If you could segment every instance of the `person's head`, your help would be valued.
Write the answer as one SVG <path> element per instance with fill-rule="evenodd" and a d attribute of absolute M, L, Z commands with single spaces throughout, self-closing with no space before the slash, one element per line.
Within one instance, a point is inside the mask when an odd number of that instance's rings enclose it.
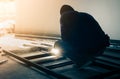
<path fill-rule="evenodd" d="M 60 10 L 60 14 L 62 15 L 62 13 L 69 11 L 74 11 L 74 10 L 71 6 L 67 5 L 63 5 Z"/>

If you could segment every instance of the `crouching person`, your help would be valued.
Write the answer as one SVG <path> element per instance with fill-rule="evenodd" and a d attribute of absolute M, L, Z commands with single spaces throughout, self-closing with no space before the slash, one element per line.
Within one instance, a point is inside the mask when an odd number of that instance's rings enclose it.
<path fill-rule="evenodd" d="M 60 48 L 62 50 L 60 51 L 64 53 L 65 57 L 66 56 L 69 58 L 80 67 L 81 67 L 89 61 L 94 59 L 94 57 L 95 57 L 102 54 L 107 46 L 109 46 L 109 39 L 110 39 L 108 35 L 104 33 L 104 32 L 101 28 L 97 21 L 89 14 L 88 13 L 78 12 L 74 10 L 71 6 L 67 5 L 63 5 L 60 10 L 61 18 L 60 17 L 61 33 L 61 40 L 57 41 L 56 42 L 54 47 L 56 48 Z"/>

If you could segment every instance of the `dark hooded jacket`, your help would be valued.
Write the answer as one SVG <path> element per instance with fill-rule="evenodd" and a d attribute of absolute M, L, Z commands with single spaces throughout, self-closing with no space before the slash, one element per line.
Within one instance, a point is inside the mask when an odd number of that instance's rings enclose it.
<path fill-rule="evenodd" d="M 93 48 L 93 50 L 97 49 L 95 50 L 108 46 L 109 44 L 109 36 L 107 36 L 101 28 L 97 21 L 89 14 L 88 13 L 78 12 L 74 10 L 65 10 L 67 11 L 63 10 L 65 11 L 61 12 L 60 25 L 61 23 L 61 36 L 62 40 L 68 43 L 75 48 L 82 50 L 90 50 L 88 49 L 92 50 Z"/>

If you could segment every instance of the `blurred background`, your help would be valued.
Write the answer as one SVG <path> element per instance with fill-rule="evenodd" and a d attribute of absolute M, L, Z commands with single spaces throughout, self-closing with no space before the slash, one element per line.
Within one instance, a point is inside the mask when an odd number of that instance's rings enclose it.
<path fill-rule="evenodd" d="M 118 79 L 120 70 L 120 16 L 120 0 L 0 0 L 0 79 L 39 79 L 37 78 L 46 79 L 51 79 L 53 78 L 49 75 L 42 73 L 41 72 L 41 71 L 39 67 L 40 72 L 37 70 L 38 66 L 33 65 L 31 66 L 27 61 L 26 65 L 21 62 L 15 60 L 11 57 L 7 56 L 10 55 L 16 58 L 14 55 L 15 54 L 32 62 L 39 65 L 49 69 L 56 72 L 54 73 L 57 73 L 62 74 L 69 77 L 73 79 L 88 79 L 88 77 L 92 77 L 93 76 L 94 77 L 89 79 L 102 78 L 109 79 Z M 111 39 L 110 42 L 110 46 L 106 48 L 104 52 L 101 56 L 95 57 L 91 64 L 90 64 L 84 68 L 79 70 L 75 67 L 75 65 L 70 59 L 63 55 L 63 52 L 60 52 L 61 49 L 53 49 L 54 45 L 55 42 L 60 39 L 60 9 L 62 5 L 63 5 L 66 4 L 70 5 L 76 10 L 80 12 L 85 12 L 90 14 L 97 20 L 101 27 L 105 32 L 105 33 L 109 35 Z M 18 56 L 17 59 L 21 60 Z M 13 55 L 9 54 L 13 52 Z"/>
<path fill-rule="evenodd" d="M 21 34 L 40 35 L 47 35 L 56 36 L 60 36 L 60 25 L 59 21 L 60 17 L 60 13 L 59 12 L 62 5 L 67 4 L 71 5 L 75 10 L 82 12 L 86 12 L 92 15 L 99 23 L 105 32 L 110 35 L 111 39 L 118 40 L 120 40 L 120 19 L 120 8 L 119 10 L 120 4 L 120 0 L 0 0 L 0 35 L 4 35 L 6 33 L 10 33 L 14 32 L 17 34 Z"/>

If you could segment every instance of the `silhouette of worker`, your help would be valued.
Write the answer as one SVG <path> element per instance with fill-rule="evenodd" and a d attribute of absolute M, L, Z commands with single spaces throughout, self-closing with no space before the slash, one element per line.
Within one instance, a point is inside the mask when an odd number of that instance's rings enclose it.
<path fill-rule="evenodd" d="M 60 10 L 61 18 L 60 17 L 61 31 L 61 38 L 63 38 L 55 43 L 55 48 L 61 48 L 61 50 L 64 54 L 64 55 L 68 57 L 79 66 L 81 66 L 88 62 L 88 61 L 93 59 L 95 57 L 102 54 L 104 51 L 107 45 L 108 47 L 109 45 L 109 36 L 104 33 L 104 31 L 103 31 L 98 23 L 90 14 L 82 12 L 78 12 L 74 10 L 71 6 L 67 5 L 63 5 Z"/>

